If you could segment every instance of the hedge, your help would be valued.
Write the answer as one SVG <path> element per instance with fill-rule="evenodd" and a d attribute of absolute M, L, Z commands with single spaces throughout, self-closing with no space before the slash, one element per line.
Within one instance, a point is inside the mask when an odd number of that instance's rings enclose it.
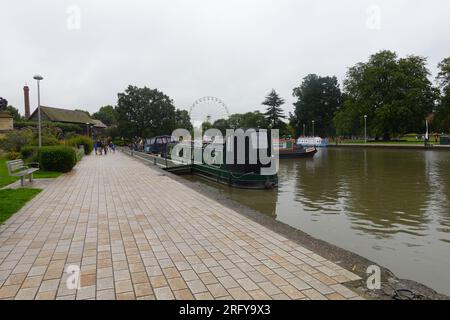
<path fill-rule="evenodd" d="M 36 162 L 38 161 L 37 157 L 39 148 L 36 146 L 25 146 L 21 148 L 21 154 L 23 159 L 28 159 L 32 160 L 29 162 Z"/>
<path fill-rule="evenodd" d="M 38 160 L 42 169 L 48 171 L 66 172 L 70 172 L 77 162 L 77 158 L 75 150 L 73 148 L 64 146 L 53 146 L 49 147 L 43 147 L 39 149 L 38 154 Z"/>
<path fill-rule="evenodd" d="M 57 127 L 61 129 L 64 135 L 68 134 L 69 133 L 74 133 L 72 132 L 79 134 L 83 133 L 83 129 L 80 125 L 65 123 L 53 122 L 43 121 L 42 124 L 43 127 Z M 16 121 L 18 122 L 14 122 L 14 128 L 17 129 L 21 129 L 27 127 L 37 127 L 37 122 L 33 121 Z"/>
<path fill-rule="evenodd" d="M 81 161 L 84 155 L 84 153 L 83 149 L 74 149 L 76 153 L 76 157 L 78 162 Z"/>
<path fill-rule="evenodd" d="M 74 147 L 78 149 L 80 146 L 84 146 L 85 154 L 88 155 L 92 152 L 93 148 L 93 143 L 92 139 L 86 136 L 82 136 L 81 135 L 73 137 L 67 140 L 66 141 L 66 145 Z"/>
<path fill-rule="evenodd" d="M 60 145 L 60 141 L 56 138 L 52 136 L 48 136 L 44 135 L 42 137 L 42 146 L 56 146 Z M 38 144 L 38 138 L 34 138 L 30 143 L 31 146 L 37 146 Z"/>

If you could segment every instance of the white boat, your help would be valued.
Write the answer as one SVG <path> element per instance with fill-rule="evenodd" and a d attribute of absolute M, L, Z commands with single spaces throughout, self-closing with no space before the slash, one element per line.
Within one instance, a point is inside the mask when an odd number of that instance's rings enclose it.
<path fill-rule="evenodd" d="M 328 139 L 319 137 L 301 137 L 297 139 L 297 145 L 307 147 L 327 147 L 328 145 Z"/>

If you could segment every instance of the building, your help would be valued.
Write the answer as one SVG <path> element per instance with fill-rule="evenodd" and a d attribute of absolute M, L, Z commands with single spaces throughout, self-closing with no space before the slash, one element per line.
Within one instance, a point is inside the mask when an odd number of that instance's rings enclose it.
<path fill-rule="evenodd" d="M 96 119 L 92 119 L 92 120 L 94 123 L 94 125 L 92 127 L 92 135 L 95 137 L 102 137 L 105 133 L 105 131 L 108 127 L 101 121 Z"/>
<path fill-rule="evenodd" d="M 90 134 L 92 126 L 96 123 L 85 113 L 81 111 L 72 110 L 42 106 L 41 107 L 41 121 L 55 122 L 71 124 L 78 125 L 83 129 L 84 134 Z M 37 109 L 31 114 L 28 120 L 31 121 L 38 121 L 38 114 Z"/>

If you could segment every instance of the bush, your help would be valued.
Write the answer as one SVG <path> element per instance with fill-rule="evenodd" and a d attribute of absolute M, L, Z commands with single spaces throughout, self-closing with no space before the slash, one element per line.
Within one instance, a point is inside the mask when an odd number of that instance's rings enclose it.
<path fill-rule="evenodd" d="M 37 162 L 38 148 L 37 146 L 24 146 L 26 147 L 22 147 L 21 150 L 22 159 L 29 159 L 31 160 L 27 162 Z"/>
<path fill-rule="evenodd" d="M 60 143 L 58 139 L 53 136 L 42 135 L 42 146 L 56 146 L 60 145 Z M 32 146 L 38 146 L 38 137 L 37 137 L 33 139 L 30 144 Z"/>
<path fill-rule="evenodd" d="M 82 134 L 84 129 L 80 126 L 75 124 L 62 123 L 54 122 L 43 121 L 42 123 L 42 127 L 53 128 L 59 128 L 65 137 L 69 132 L 74 132 L 78 134 Z M 19 122 L 14 122 L 14 128 L 16 129 L 20 129 L 28 127 L 32 127 L 37 128 L 37 122 L 33 121 L 17 121 Z"/>
<path fill-rule="evenodd" d="M 10 160 L 16 160 L 21 158 L 21 154 L 20 153 L 15 151 L 12 151 L 7 154 L 7 159 Z"/>
<path fill-rule="evenodd" d="M 78 148 L 80 149 L 75 149 L 77 161 L 81 161 L 84 155 L 84 149 L 82 148 Z"/>
<path fill-rule="evenodd" d="M 85 154 L 88 155 L 92 152 L 93 148 L 93 143 L 92 139 L 86 136 L 83 136 L 79 135 L 67 140 L 66 141 L 66 145 L 69 146 L 74 147 L 78 149 L 80 146 L 84 146 Z"/>
<path fill-rule="evenodd" d="M 6 134 L 4 138 L 0 140 L 0 148 L 6 151 L 10 152 L 14 151 L 15 152 L 19 152 L 22 147 L 30 143 L 34 136 L 34 133 L 32 129 L 27 128 L 25 129 L 12 131 Z"/>
<path fill-rule="evenodd" d="M 39 149 L 38 156 L 38 160 L 42 169 L 47 171 L 68 172 L 74 167 L 77 161 L 76 153 L 74 149 L 69 147 L 63 146 L 52 146 L 48 147 L 43 147 Z"/>

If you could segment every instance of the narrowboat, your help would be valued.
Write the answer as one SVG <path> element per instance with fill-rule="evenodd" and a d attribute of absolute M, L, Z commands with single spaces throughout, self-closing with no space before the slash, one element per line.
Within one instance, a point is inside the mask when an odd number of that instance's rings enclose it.
<path fill-rule="evenodd" d="M 313 157 L 317 152 L 316 147 L 305 147 L 301 145 L 298 145 L 296 139 L 281 139 L 273 143 L 274 147 L 278 149 L 279 157 L 280 159 L 291 158 L 300 158 Z"/>
<path fill-rule="evenodd" d="M 161 156 L 165 156 L 167 148 L 169 144 L 174 142 L 174 138 L 172 136 L 166 135 L 162 135 L 164 136 L 157 136 L 149 139 L 145 139 L 144 148 L 144 152 L 150 154 L 160 154 Z"/>
<path fill-rule="evenodd" d="M 266 132 L 262 133 L 256 131 L 249 136 L 245 137 L 245 158 L 240 164 L 237 160 L 237 151 L 238 147 L 237 138 L 233 136 L 229 136 L 223 141 L 214 141 L 200 144 L 188 141 L 173 143 L 169 145 L 168 156 L 172 155 L 172 149 L 177 146 L 181 150 L 187 148 L 191 148 L 191 173 L 200 177 L 236 188 L 251 189 L 271 189 L 278 186 L 277 167 L 272 174 L 266 174 L 263 170 L 271 167 L 271 163 L 265 165 L 259 156 L 259 149 L 263 149 L 266 155 L 273 160 L 272 153 L 272 139 Z M 227 163 L 227 152 L 231 152 L 234 157 L 232 163 Z M 256 153 L 256 161 L 252 161 L 249 156 L 251 151 Z M 205 148 L 210 148 L 213 152 L 205 152 Z M 175 172 L 174 168 L 169 170 Z"/>

